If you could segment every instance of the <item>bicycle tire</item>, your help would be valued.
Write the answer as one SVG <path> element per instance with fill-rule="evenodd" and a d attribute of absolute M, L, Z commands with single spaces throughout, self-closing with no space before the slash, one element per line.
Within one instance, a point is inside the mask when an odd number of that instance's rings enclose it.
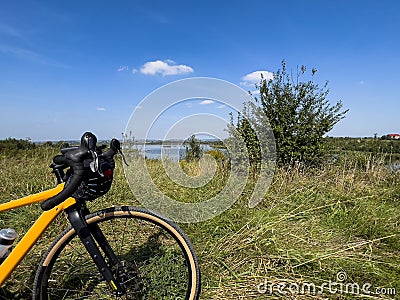
<path fill-rule="evenodd" d="M 88 224 L 94 223 L 98 224 L 118 257 L 125 265 L 124 276 L 132 276 L 123 283 L 128 292 L 122 297 L 116 297 L 108 287 L 72 227 L 67 229 L 59 235 L 42 258 L 36 273 L 33 290 L 33 300 L 64 299 L 176 299 L 198 300 L 200 292 L 200 273 L 197 260 L 192 246 L 189 240 L 180 228 L 171 221 L 153 212 L 140 208 L 123 206 L 104 209 L 90 214 L 86 218 Z M 124 244 L 118 243 L 122 239 Z"/>

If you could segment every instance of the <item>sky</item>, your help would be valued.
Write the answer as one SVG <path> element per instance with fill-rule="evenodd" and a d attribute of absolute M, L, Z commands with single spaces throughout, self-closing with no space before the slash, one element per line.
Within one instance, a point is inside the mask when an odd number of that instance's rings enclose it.
<path fill-rule="evenodd" d="M 346 118 L 336 125 L 328 135 L 358 137 L 400 133 L 400 98 L 398 88 L 400 84 L 400 34 L 399 1 L 357 1 L 313 1 L 150 1 L 0 1 L 0 139 L 11 137 L 40 141 L 53 140 L 77 140 L 84 131 L 92 131 L 101 139 L 120 137 L 134 111 L 142 108 L 140 102 L 155 90 L 174 81 L 195 77 L 208 77 L 220 79 L 237 85 L 246 91 L 254 91 L 261 72 L 268 78 L 279 69 L 284 58 L 289 70 L 295 72 L 298 66 L 305 65 L 310 70 L 316 67 L 315 81 L 321 84 L 329 80 L 329 99 L 332 104 L 341 99 L 344 109 L 350 109 Z M 163 114 L 170 121 L 158 127 L 166 129 L 186 114 L 208 113 L 223 117 L 229 113 L 228 108 L 214 99 L 191 99 Z M 151 104 L 162 109 L 164 104 L 162 99 L 156 99 Z M 162 129 L 154 138 L 166 136 Z"/>

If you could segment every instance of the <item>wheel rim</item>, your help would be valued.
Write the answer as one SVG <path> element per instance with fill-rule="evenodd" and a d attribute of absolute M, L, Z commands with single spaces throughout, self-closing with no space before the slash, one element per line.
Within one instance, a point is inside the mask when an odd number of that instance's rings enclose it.
<path fill-rule="evenodd" d="M 88 220 L 89 223 L 97 222 L 124 266 L 113 269 L 115 277 L 119 279 L 128 292 L 120 299 L 186 299 L 189 294 L 193 294 L 191 267 L 192 261 L 182 252 L 181 247 L 166 229 L 155 225 L 147 219 L 126 218 L 126 213 L 119 216 L 114 211 L 110 216 L 104 215 L 99 215 Z M 52 271 L 47 281 L 46 288 L 50 299 L 110 299 L 115 298 L 107 285 L 102 279 L 79 239 L 72 234 L 66 239 L 70 240 L 53 266 L 49 266 Z"/>

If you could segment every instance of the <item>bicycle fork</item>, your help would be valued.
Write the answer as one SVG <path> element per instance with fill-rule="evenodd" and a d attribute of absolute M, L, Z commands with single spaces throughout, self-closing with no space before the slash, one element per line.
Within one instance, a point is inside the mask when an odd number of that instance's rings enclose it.
<path fill-rule="evenodd" d="M 106 238 L 97 224 L 87 224 L 84 216 L 88 214 L 89 212 L 86 206 L 81 204 L 77 204 L 67 209 L 66 211 L 68 219 L 97 267 L 100 273 L 116 295 L 116 296 L 120 296 L 124 295 L 126 291 L 114 277 L 112 272 L 100 250 L 97 244 L 99 245 L 111 263 L 112 267 L 121 265 L 120 264 L 119 260 L 110 246 Z"/>

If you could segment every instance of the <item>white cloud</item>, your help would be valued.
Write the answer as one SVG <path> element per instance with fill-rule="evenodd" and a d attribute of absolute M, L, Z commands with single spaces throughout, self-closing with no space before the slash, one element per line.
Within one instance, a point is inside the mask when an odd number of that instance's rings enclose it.
<path fill-rule="evenodd" d="M 212 104 L 215 102 L 212 100 L 204 100 L 200 102 L 200 105 L 207 105 Z"/>
<path fill-rule="evenodd" d="M 127 71 L 128 71 L 128 66 L 120 66 L 117 70 L 118 72 Z"/>
<path fill-rule="evenodd" d="M 157 61 L 147 62 L 141 67 L 140 71 L 142 74 L 149 75 L 155 75 L 160 74 L 163 76 L 174 75 L 191 73 L 195 71 L 190 67 L 186 65 L 176 65 L 174 61 L 170 60 L 160 61 L 162 60 L 155 60 Z"/>
<path fill-rule="evenodd" d="M 101 111 L 105 111 L 106 109 L 102 107 L 97 107 L 96 110 Z"/>
<path fill-rule="evenodd" d="M 224 108 L 227 106 L 222 104 L 220 105 L 218 105 L 217 108 L 220 109 Z"/>
<path fill-rule="evenodd" d="M 244 76 L 242 79 L 241 85 L 248 86 L 254 86 L 254 84 L 258 84 L 259 83 L 261 79 L 261 75 L 262 75 L 264 79 L 269 80 L 269 79 L 273 79 L 274 74 L 272 72 L 266 71 L 255 71 Z"/>
<path fill-rule="evenodd" d="M 138 72 L 139 71 L 135 68 L 133 68 L 131 72 L 133 73 L 131 74 L 134 74 Z"/>

